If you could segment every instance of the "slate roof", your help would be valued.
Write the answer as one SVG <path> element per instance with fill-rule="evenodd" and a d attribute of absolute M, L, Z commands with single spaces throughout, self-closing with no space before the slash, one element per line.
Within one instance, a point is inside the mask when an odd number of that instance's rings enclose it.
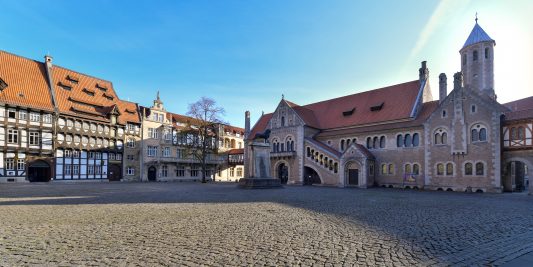
<path fill-rule="evenodd" d="M 477 43 L 491 41 L 491 42 L 495 42 L 479 25 L 476 20 L 476 23 L 473 28 L 471 32 L 463 46 L 463 48 Z"/>
<path fill-rule="evenodd" d="M 26 106 L 31 108 L 52 111 L 54 110 L 52 99 L 47 80 L 45 67 L 43 63 L 19 56 L 0 50 L 0 79 L 6 83 L 7 87 L 0 91 L 0 101 L 11 105 Z"/>

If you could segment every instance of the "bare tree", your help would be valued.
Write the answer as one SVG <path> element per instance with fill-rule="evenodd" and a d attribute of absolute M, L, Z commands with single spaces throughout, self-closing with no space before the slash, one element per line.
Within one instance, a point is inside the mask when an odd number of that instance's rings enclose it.
<path fill-rule="evenodd" d="M 216 156 L 218 153 L 218 143 L 219 127 L 222 123 L 221 116 L 225 114 L 225 110 L 221 107 L 218 107 L 213 99 L 206 97 L 202 97 L 201 99 L 193 103 L 189 104 L 187 115 L 193 118 L 181 133 L 186 135 L 186 139 L 187 154 L 201 162 L 202 176 L 202 183 L 206 183 L 206 173 L 207 167 L 206 160 L 211 155 Z"/>

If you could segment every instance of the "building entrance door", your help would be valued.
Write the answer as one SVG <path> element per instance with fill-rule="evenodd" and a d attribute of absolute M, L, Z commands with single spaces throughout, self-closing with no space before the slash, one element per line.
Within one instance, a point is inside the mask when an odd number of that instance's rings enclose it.
<path fill-rule="evenodd" d="M 29 165 L 28 168 L 28 180 L 31 182 L 49 182 L 51 179 L 51 172 L 49 164 L 42 160 L 37 160 Z"/>
<path fill-rule="evenodd" d="M 113 164 L 109 166 L 109 176 L 108 174 L 109 181 L 120 181 L 122 177 L 122 174 L 121 167 L 118 165 Z"/>
<path fill-rule="evenodd" d="M 354 186 L 358 186 L 359 182 L 358 179 L 359 181 L 358 169 L 348 169 L 348 185 Z"/>
<path fill-rule="evenodd" d="M 287 184 L 289 173 L 288 167 L 283 163 L 281 163 L 278 167 L 278 178 L 281 180 L 281 184 Z"/>
<path fill-rule="evenodd" d="M 148 170 L 148 181 L 156 181 L 157 172 L 155 167 L 153 166 L 151 166 Z"/>
<path fill-rule="evenodd" d="M 521 192 L 527 189 L 527 182 L 526 178 L 527 172 L 526 174 L 527 165 L 520 161 L 513 161 L 508 163 L 506 167 L 507 171 L 504 180 L 503 184 L 505 192 Z"/>

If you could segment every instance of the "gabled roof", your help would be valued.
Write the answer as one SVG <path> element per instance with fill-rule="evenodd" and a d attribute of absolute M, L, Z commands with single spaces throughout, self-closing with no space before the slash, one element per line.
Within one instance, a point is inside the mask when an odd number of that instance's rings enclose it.
<path fill-rule="evenodd" d="M 285 100 L 294 111 L 303 119 L 307 126 L 323 130 L 328 130 L 347 127 L 371 125 L 410 119 L 411 113 L 416 102 L 420 87 L 419 80 L 413 81 L 364 92 L 310 104 L 301 106 L 289 101 Z M 262 116 L 253 128 L 250 134 L 250 139 L 257 133 L 264 132 L 273 114 L 267 114 Z M 345 111 L 352 111 L 349 116 Z"/>
<path fill-rule="evenodd" d="M 47 81 L 45 67 L 43 63 L 15 55 L 0 50 L 0 79 L 6 83 L 7 87 L 0 91 L 0 102 L 2 102 L 14 105 L 24 106 L 37 109 L 52 111 L 54 110 L 52 99 Z"/>
<path fill-rule="evenodd" d="M 108 116 L 116 102 L 119 100 L 114 90 L 111 82 L 80 73 L 55 65 L 52 68 L 52 77 L 54 90 L 56 95 L 57 105 L 60 113 L 65 114 L 107 121 L 110 120 Z M 118 122 L 121 123 L 120 117 Z M 91 112 L 84 112 L 85 110 Z M 73 81 L 72 77 L 75 77 Z"/>
<path fill-rule="evenodd" d="M 479 25 L 477 22 L 477 18 L 476 20 L 476 24 L 475 25 L 463 46 L 463 48 L 464 48 L 471 45 L 482 42 L 487 42 L 487 41 L 491 42 L 495 42 Z"/>
<path fill-rule="evenodd" d="M 247 138 L 249 139 L 253 139 L 256 134 L 259 133 L 263 133 L 267 127 L 269 122 L 273 115 L 273 113 L 269 113 L 267 114 L 263 114 L 256 123 L 251 130 Z"/>
<path fill-rule="evenodd" d="M 505 106 L 510 109 L 510 111 L 505 113 L 505 120 L 507 121 L 514 120 L 529 119 L 533 119 L 533 96 L 531 97 L 525 98 L 503 104 Z"/>
<path fill-rule="evenodd" d="M 117 103 L 118 108 L 121 115 L 119 117 L 119 121 L 123 124 L 128 123 L 126 122 L 136 123 L 140 123 L 140 116 L 139 111 L 137 107 L 137 104 L 132 102 L 122 100 L 118 100 Z"/>

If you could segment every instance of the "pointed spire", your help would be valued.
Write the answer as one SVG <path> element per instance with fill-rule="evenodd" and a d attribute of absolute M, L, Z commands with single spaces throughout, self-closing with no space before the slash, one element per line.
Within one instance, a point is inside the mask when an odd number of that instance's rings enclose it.
<path fill-rule="evenodd" d="M 157 96 L 156 98 L 159 102 L 160 100 L 159 89 L 158 91 L 157 89 Z"/>
<path fill-rule="evenodd" d="M 491 41 L 491 42 L 495 42 L 481 27 L 478 23 L 478 18 L 476 12 L 475 24 L 471 32 L 463 46 L 463 48 L 477 43 Z"/>
<path fill-rule="evenodd" d="M 284 94 L 282 94 L 282 100 L 284 100 Z"/>

